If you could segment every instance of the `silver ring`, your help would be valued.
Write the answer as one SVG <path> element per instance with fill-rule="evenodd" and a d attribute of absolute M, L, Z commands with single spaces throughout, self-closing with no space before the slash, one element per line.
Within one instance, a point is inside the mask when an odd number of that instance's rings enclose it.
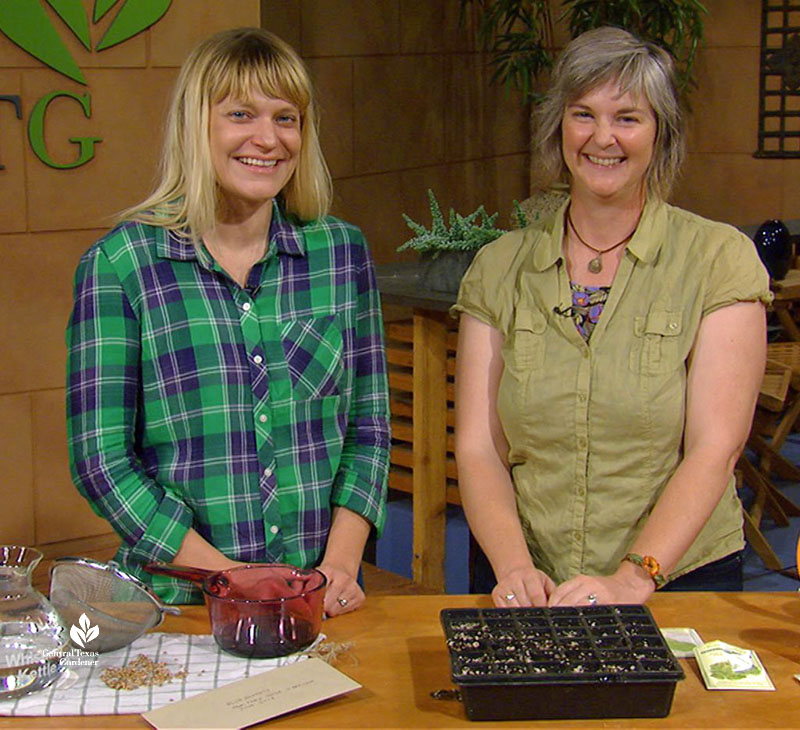
<path fill-rule="evenodd" d="M 507 601 L 511 601 L 515 599 L 517 595 L 513 592 L 509 592 L 504 596 Z"/>
<path fill-rule="evenodd" d="M 346 598 L 340 597 L 336 599 L 338 600 L 337 601 L 341 607 L 345 607 L 348 605 L 348 601 Z"/>
<path fill-rule="evenodd" d="M 594 593 L 590 593 L 587 597 L 589 604 L 593 606 L 597 604 L 598 602 L 598 596 Z"/>

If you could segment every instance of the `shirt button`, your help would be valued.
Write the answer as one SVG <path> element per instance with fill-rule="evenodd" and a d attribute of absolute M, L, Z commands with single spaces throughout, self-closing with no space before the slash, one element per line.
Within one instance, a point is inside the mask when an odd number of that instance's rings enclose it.
<path fill-rule="evenodd" d="M 579 396 L 579 401 L 582 403 L 586 401 L 587 397 L 585 393 L 579 393 L 578 398 Z"/>
<path fill-rule="evenodd" d="M 259 416 L 259 420 L 262 424 L 263 423 L 267 422 L 268 418 L 268 416 L 264 414 L 263 414 Z"/>
<path fill-rule="evenodd" d="M 270 533 L 274 535 L 278 533 L 279 529 L 277 525 L 272 525 L 270 528 Z"/>
<path fill-rule="evenodd" d="M 577 443 L 579 448 L 583 448 L 586 446 L 586 442 L 585 439 L 581 438 L 579 438 Z"/>
<path fill-rule="evenodd" d="M 265 468 L 263 473 L 265 477 L 269 478 L 272 474 L 272 470 L 270 467 L 266 467 L 268 468 Z"/>
<path fill-rule="evenodd" d="M 243 310 L 246 312 L 250 310 L 251 306 L 252 305 L 248 302 L 245 302 L 242 306 Z"/>
<path fill-rule="evenodd" d="M 678 327 L 677 323 L 673 322 L 669 324 L 669 328 L 670 330 L 674 330 Z"/>
<path fill-rule="evenodd" d="M 253 357 L 255 364 L 260 364 L 264 361 L 263 360 L 262 356 L 258 355 L 257 355 Z"/>

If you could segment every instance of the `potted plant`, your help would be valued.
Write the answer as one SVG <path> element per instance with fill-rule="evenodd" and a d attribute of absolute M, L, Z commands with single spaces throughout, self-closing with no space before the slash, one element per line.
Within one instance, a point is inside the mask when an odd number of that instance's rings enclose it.
<path fill-rule="evenodd" d="M 491 55 L 491 62 L 495 69 L 493 79 L 518 88 L 526 101 L 537 101 L 537 81 L 541 74 L 552 67 L 554 58 L 553 39 L 552 0 L 460 0 L 462 24 L 466 13 L 473 7 L 477 14 L 477 35 Z M 566 24 L 571 37 L 604 25 L 613 25 L 627 29 L 643 39 L 653 42 L 669 51 L 676 60 L 679 82 L 685 94 L 694 85 L 693 69 L 697 50 L 703 38 L 703 16 L 709 13 L 699 0 L 562 0 L 562 12 L 557 20 Z"/>
<path fill-rule="evenodd" d="M 477 251 L 486 244 L 508 231 L 494 226 L 499 213 L 489 216 L 483 205 L 464 217 L 451 208 L 449 212 L 449 225 L 445 221 L 441 208 L 433 192 L 430 188 L 428 192 L 432 222 L 430 230 L 403 214 L 404 220 L 416 235 L 401 245 L 397 251 L 414 250 L 420 254 L 423 264 L 421 279 L 423 287 L 437 291 L 456 292 L 462 277 Z M 523 227 L 527 220 L 515 200 L 516 223 Z"/>

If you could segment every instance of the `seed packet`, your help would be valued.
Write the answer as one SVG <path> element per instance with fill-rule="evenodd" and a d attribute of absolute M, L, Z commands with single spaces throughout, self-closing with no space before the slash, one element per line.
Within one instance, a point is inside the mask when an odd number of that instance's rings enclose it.
<path fill-rule="evenodd" d="M 703 643 L 698 633 L 692 628 L 681 628 L 664 628 L 660 629 L 661 633 L 674 656 L 678 658 L 694 658 L 694 647 L 699 646 Z"/>
<path fill-rule="evenodd" d="M 771 690 L 775 688 L 755 652 L 717 640 L 703 644 L 693 650 L 707 689 Z"/>

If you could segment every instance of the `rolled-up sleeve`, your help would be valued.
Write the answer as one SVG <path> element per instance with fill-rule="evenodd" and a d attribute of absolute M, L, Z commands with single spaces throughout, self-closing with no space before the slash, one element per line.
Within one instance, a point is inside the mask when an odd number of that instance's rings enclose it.
<path fill-rule="evenodd" d="M 356 292 L 355 331 L 353 360 L 355 368 L 353 393 L 341 458 L 333 485 L 331 503 L 348 509 L 359 514 L 373 524 L 380 536 L 385 522 L 390 442 L 390 422 L 387 373 L 380 299 L 373 265 L 365 242 L 361 239 L 360 251 L 362 256 L 356 268 Z"/>
<path fill-rule="evenodd" d="M 81 260 L 75 277 L 74 306 L 67 330 L 68 363 L 67 370 L 67 420 L 70 469 L 74 483 L 96 513 L 107 520 L 131 550 L 131 554 L 143 562 L 154 560 L 170 561 L 177 553 L 192 522 L 191 511 L 178 496 L 147 476 L 135 451 L 136 421 L 139 392 L 140 327 L 136 314 L 126 295 L 118 274 L 100 246 L 94 246 Z"/>
<path fill-rule="evenodd" d="M 728 234 L 720 243 L 712 264 L 705 298 L 703 304 L 703 315 L 705 316 L 716 310 L 737 302 L 749 301 L 753 302 L 758 301 L 766 305 L 770 304 L 773 298 L 769 285 L 769 274 L 759 258 L 753 242 L 746 236 L 731 228 L 726 228 Z"/>

